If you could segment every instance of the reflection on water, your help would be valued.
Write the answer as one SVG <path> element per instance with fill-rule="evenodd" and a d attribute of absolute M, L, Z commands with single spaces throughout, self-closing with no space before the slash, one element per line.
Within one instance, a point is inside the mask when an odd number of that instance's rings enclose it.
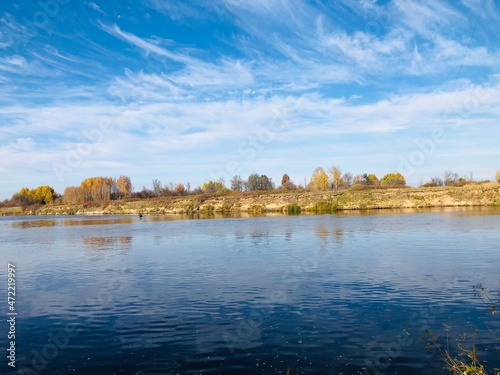
<path fill-rule="evenodd" d="M 333 227 L 331 228 L 322 224 L 320 225 L 319 225 L 315 232 L 318 238 L 324 246 L 328 245 L 331 241 L 332 240 L 338 244 L 342 241 L 344 235 L 344 231 L 342 229 Z"/>
<path fill-rule="evenodd" d="M 59 220 L 46 220 L 40 219 L 42 220 L 28 220 L 16 221 L 12 223 L 12 227 L 15 228 L 19 228 L 24 229 L 42 227 L 52 227 L 58 225 L 59 225 Z"/>
<path fill-rule="evenodd" d="M 132 240 L 132 236 L 120 236 L 116 237 L 87 237 L 83 238 L 83 244 L 94 250 L 103 250 L 110 247 L 115 248 L 119 243 L 120 247 L 127 247 L 131 244 Z"/>
<path fill-rule="evenodd" d="M 107 248 L 111 248 L 114 244 L 116 242 L 116 238 L 108 237 L 85 237 L 82 242 L 93 250 L 104 250 Z"/>
<path fill-rule="evenodd" d="M 122 235 L 124 236 L 106 237 L 102 236 L 86 237 L 83 238 L 83 243 L 86 249 L 89 253 L 91 261 L 96 261 L 101 259 L 107 254 L 111 254 L 117 252 L 124 254 L 131 250 L 132 236 Z"/>
<path fill-rule="evenodd" d="M 63 220 L 62 225 L 67 226 L 74 226 L 95 225 L 103 225 L 126 224 L 130 224 L 136 221 L 136 219 L 131 217 L 104 218 L 96 218 L 74 219 L 69 219 Z"/>
<path fill-rule="evenodd" d="M 131 224 L 138 220 L 134 217 L 96 217 L 90 216 L 78 218 L 66 218 L 65 216 L 61 216 L 56 219 L 51 219 L 36 217 L 24 217 L 20 220 L 16 217 L 12 217 L 17 220 L 11 223 L 12 227 L 17 228 L 25 229 L 43 227 L 66 226 L 81 226 L 104 225 L 127 224 Z"/>
<path fill-rule="evenodd" d="M 40 373 L 85 375 L 194 374 L 286 374 L 289 367 L 302 374 L 372 374 L 443 375 L 448 373 L 437 356 L 430 356 L 416 340 L 429 328 L 435 329 L 446 338 L 442 323 L 452 326 L 450 343 L 479 327 L 476 339 L 481 359 L 491 367 L 500 367 L 494 339 L 484 328 L 487 320 L 496 335 L 500 326 L 474 297 L 471 287 L 480 281 L 489 290 L 496 291 L 499 275 L 500 209 L 450 209 L 404 214 L 400 210 L 365 213 L 345 212 L 331 215 L 267 216 L 257 218 L 243 215 L 225 219 L 224 215 L 202 216 L 126 216 L 58 218 L 0 219 L 0 250 L 3 257 L 16 264 L 22 283 L 17 303 L 23 307 L 22 329 L 30 334 L 21 335 L 16 343 L 20 354 L 19 365 L 32 367 L 32 351 L 42 353 L 53 337 L 73 323 L 81 330 Z M 5 279 L 5 268 L 0 268 L 0 279 Z"/>

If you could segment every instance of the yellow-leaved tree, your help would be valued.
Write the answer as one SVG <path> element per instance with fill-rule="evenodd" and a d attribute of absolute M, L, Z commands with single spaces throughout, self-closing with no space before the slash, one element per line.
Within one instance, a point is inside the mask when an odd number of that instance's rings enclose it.
<path fill-rule="evenodd" d="M 403 186 L 407 185 L 405 179 L 402 174 L 398 172 L 399 173 L 389 173 L 383 176 L 379 183 L 382 185 L 388 185 Z"/>
<path fill-rule="evenodd" d="M 85 200 L 85 194 L 82 188 L 77 186 L 70 186 L 65 188 L 63 195 L 63 203 L 66 204 L 79 204 L 84 202 Z"/>
<path fill-rule="evenodd" d="M 201 187 L 202 191 L 205 193 L 210 193 L 221 192 L 225 190 L 225 187 L 223 183 L 219 181 L 214 181 L 210 180 L 210 181 L 204 183 Z"/>
<path fill-rule="evenodd" d="M 310 182 L 310 188 L 314 190 L 327 190 L 329 187 L 329 178 L 327 173 L 321 167 L 317 167 L 314 171 L 311 177 Z"/>
<path fill-rule="evenodd" d="M 26 187 L 21 189 L 18 193 L 13 196 L 13 200 L 19 200 L 23 204 L 45 204 L 53 202 L 58 195 L 53 188 L 47 185 L 39 186 L 33 189 L 30 189 Z"/>
<path fill-rule="evenodd" d="M 344 182 L 342 174 L 342 170 L 337 166 L 332 166 L 329 171 L 332 183 L 332 187 L 336 189 L 341 188 L 344 184 Z"/>
<path fill-rule="evenodd" d="M 109 177 L 92 177 L 86 179 L 81 183 L 80 187 L 84 193 L 85 200 L 89 201 L 93 201 L 110 200 L 111 196 L 116 193 L 116 183 L 114 179 Z"/>
<path fill-rule="evenodd" d="M 375 174 L 371 173 L 373 174 L 369 174 L 366 179 L 366 183 L 370 185 L 374 185 L 376 186 L 380 185 L 380 182 L 378 178 Z"/>
<path fill-rule="evenodd" d="M 132 193 L 132 185 L 130 177 L 123 175 L 122 175 L 117 179 L 116 183 L 119 197 L 121 198 L 126 197 L 130 197 Z"/>

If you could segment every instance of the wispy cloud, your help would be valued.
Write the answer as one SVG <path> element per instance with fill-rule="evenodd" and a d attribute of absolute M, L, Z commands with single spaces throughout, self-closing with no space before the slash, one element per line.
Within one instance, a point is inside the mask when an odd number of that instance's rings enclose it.
<path fill-rule="evenodd" d="M 452 24 L 468 22 L 466 17 L 448 5 L 443 2 L 438 2 L 430 0 L 417 1 L 415 0 L 395 0 L 394 5 L 400 22 L 414 31 L 418 35 L 431 39 L 441 30 Z"/>
<path fill-rule="evenodd" d="M 107 14 L 94 2 L 87 2 L 86 4 L 91 8 L 100 13 L 104 15 Z"/>
<path fill-rule="evenodd" d="M 209 86 L 215 87 L 219 90 L 223 90 L 231 87 L 246 85 L 252 83 L 252 74 L 250 69 L 241 61 L 224 58 L 214 63 L 192 57 L 184 53 L 174 52 L 122 30 L 116 25 L 110 26 L 100 23 L 103 30 L 139 48 L 149 54 L 153 54 L 165 57 L 176 62 L 183 63 L 183 67 L 167 76 L 159 77 L 161 80 L 155 80 L 155 84 L 160 84 L 160 86 L 168 86 L 170 90 L 179 93 L 183 87 L 192 87 L 203 88 Z M 146 80 L 146 86 L 151 87 L 151 80 Z M 177 86 L 175 89 L 173 83 Z"/>
<path fill-rule="evenodd" d="M 115 36 L 139 48 L 144 51 L 147 55 L 152 54 L 163 56 L 171 60 L 182 63 L 189 63 L 192 59 L 180 53 L 172 52 L 155 44 L 151 41 L 148 41 L 137 36 L 133 34 L 122 30 L 116 25 L 107 25 L 101 22 L 99 22 L 100 27 L 105 31 L 110 34 Z"/>

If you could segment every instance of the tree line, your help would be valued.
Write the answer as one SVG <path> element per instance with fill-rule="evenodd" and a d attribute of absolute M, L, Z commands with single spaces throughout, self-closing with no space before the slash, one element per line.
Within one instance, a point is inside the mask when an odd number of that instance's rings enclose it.
<path fill-rule="evenodd" d="M 191 195 L 216 193 L 220 194 L 234 192 L 269 191 L 276 190 L 317 190 L 346 189 L 355 186 L 367 187 L 406 187 L 406 180 L 400 172 L 388 173 L 379 179 L 374 173 L 367 173 L 355 175 L 349 172 L 343 172 L 339 166 L 333 166 L 326 171 L 321 167 L 316 168 L 309 179 L 302 185 L 294 183 L 288 174 L 283 174 L 280 185 L 277 186 L 269 176 L 252 173 L 245 179 L 238 175 L 231 178 L 227 187 L 223 178 L 216 181 L 210 180 L 191 190 L 191 183 L 171 183 L 164 185 L 157 179 L 152 179 L 151 188 L 144 187 L 139 191 L 133 191 L 133 186 L 130 177 L 122 175 L 117 178 L 105 177 L 92 177 L 84 179 L 79 185 L 66 187 L 62 195 L 58 194 L 51 186 L 43 185 L 32 189 L 25 187 L 13 195 L 11 199 L 3 202 L 24 206 L 38 204 L 60 203 L 65 204 L 78 204 L 91 201 L 105 201 L 129 198 L 144 198 Z M 455 172 L 445 170 L 441 176 L 432 177 L 428 182 L 419 184 L 423 187 L 448 186 L 458 186 L 474 182 L 472 173 L 461 177 Z M 495 177 L 496 182 L 500 183 L 500 170 L 497 170 Z"/>
<path fill-rule="evenodd" d="M 93 177 L 83 180 L 79 186 L 70 186 L 65 188 L 62 198 L 64 204 L 72 204 L 81 203 L 87 201 L 97 201 L 121 199 L 127 197 L 131 197 L 132 193 L 132 183 L 130 177 L 122 175 L 116 179 L 109 177 Z"/>
<path fill-rule="evenodd" d="M 332 166 L 327 173 L 321 166 L 315 169 L 310 179 L 309 188 L 313 190 L 324 190 L 333 189 L 348 188 L 354 185 L 381 186 L 406 186 L 406 181 L 404 177 L 401 173 L 388 173 L 380 179 L 373 173 L 370 174 L 366 173 L 353 176 L 353 174 L 349 172 L 343 173 L 340 167 L 336 166 Z"/>

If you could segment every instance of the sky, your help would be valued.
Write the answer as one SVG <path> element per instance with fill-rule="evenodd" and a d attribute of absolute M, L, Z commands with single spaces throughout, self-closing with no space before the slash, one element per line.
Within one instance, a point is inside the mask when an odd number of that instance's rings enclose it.
<path fill-rule="evenodd" d="M 129 175 L 136 190 L 150 188 L 153 178 L 165 183 L 190 183 L 192 189 L 209 180 L 225 179 L 227 186 L 233 175 L 266 174 L 279 185 L 284 172 L 297 184 L 305 184 L 316 167 L 338 166 L 345 172 L 356 174 L 402 172 L 409 185 L 416 186 L 448 170 L 480 180 L 493 179 L 500 166 L 499 129 L 500 107 L 500 4 L 499 0 L 421 1 L 329 0 L 142 0 L 128 1 L 25 0 L 0 4 L 0 199 L 6 199 L 25 186 L 52 185 L 58 193 L 88 177 Z"/>

